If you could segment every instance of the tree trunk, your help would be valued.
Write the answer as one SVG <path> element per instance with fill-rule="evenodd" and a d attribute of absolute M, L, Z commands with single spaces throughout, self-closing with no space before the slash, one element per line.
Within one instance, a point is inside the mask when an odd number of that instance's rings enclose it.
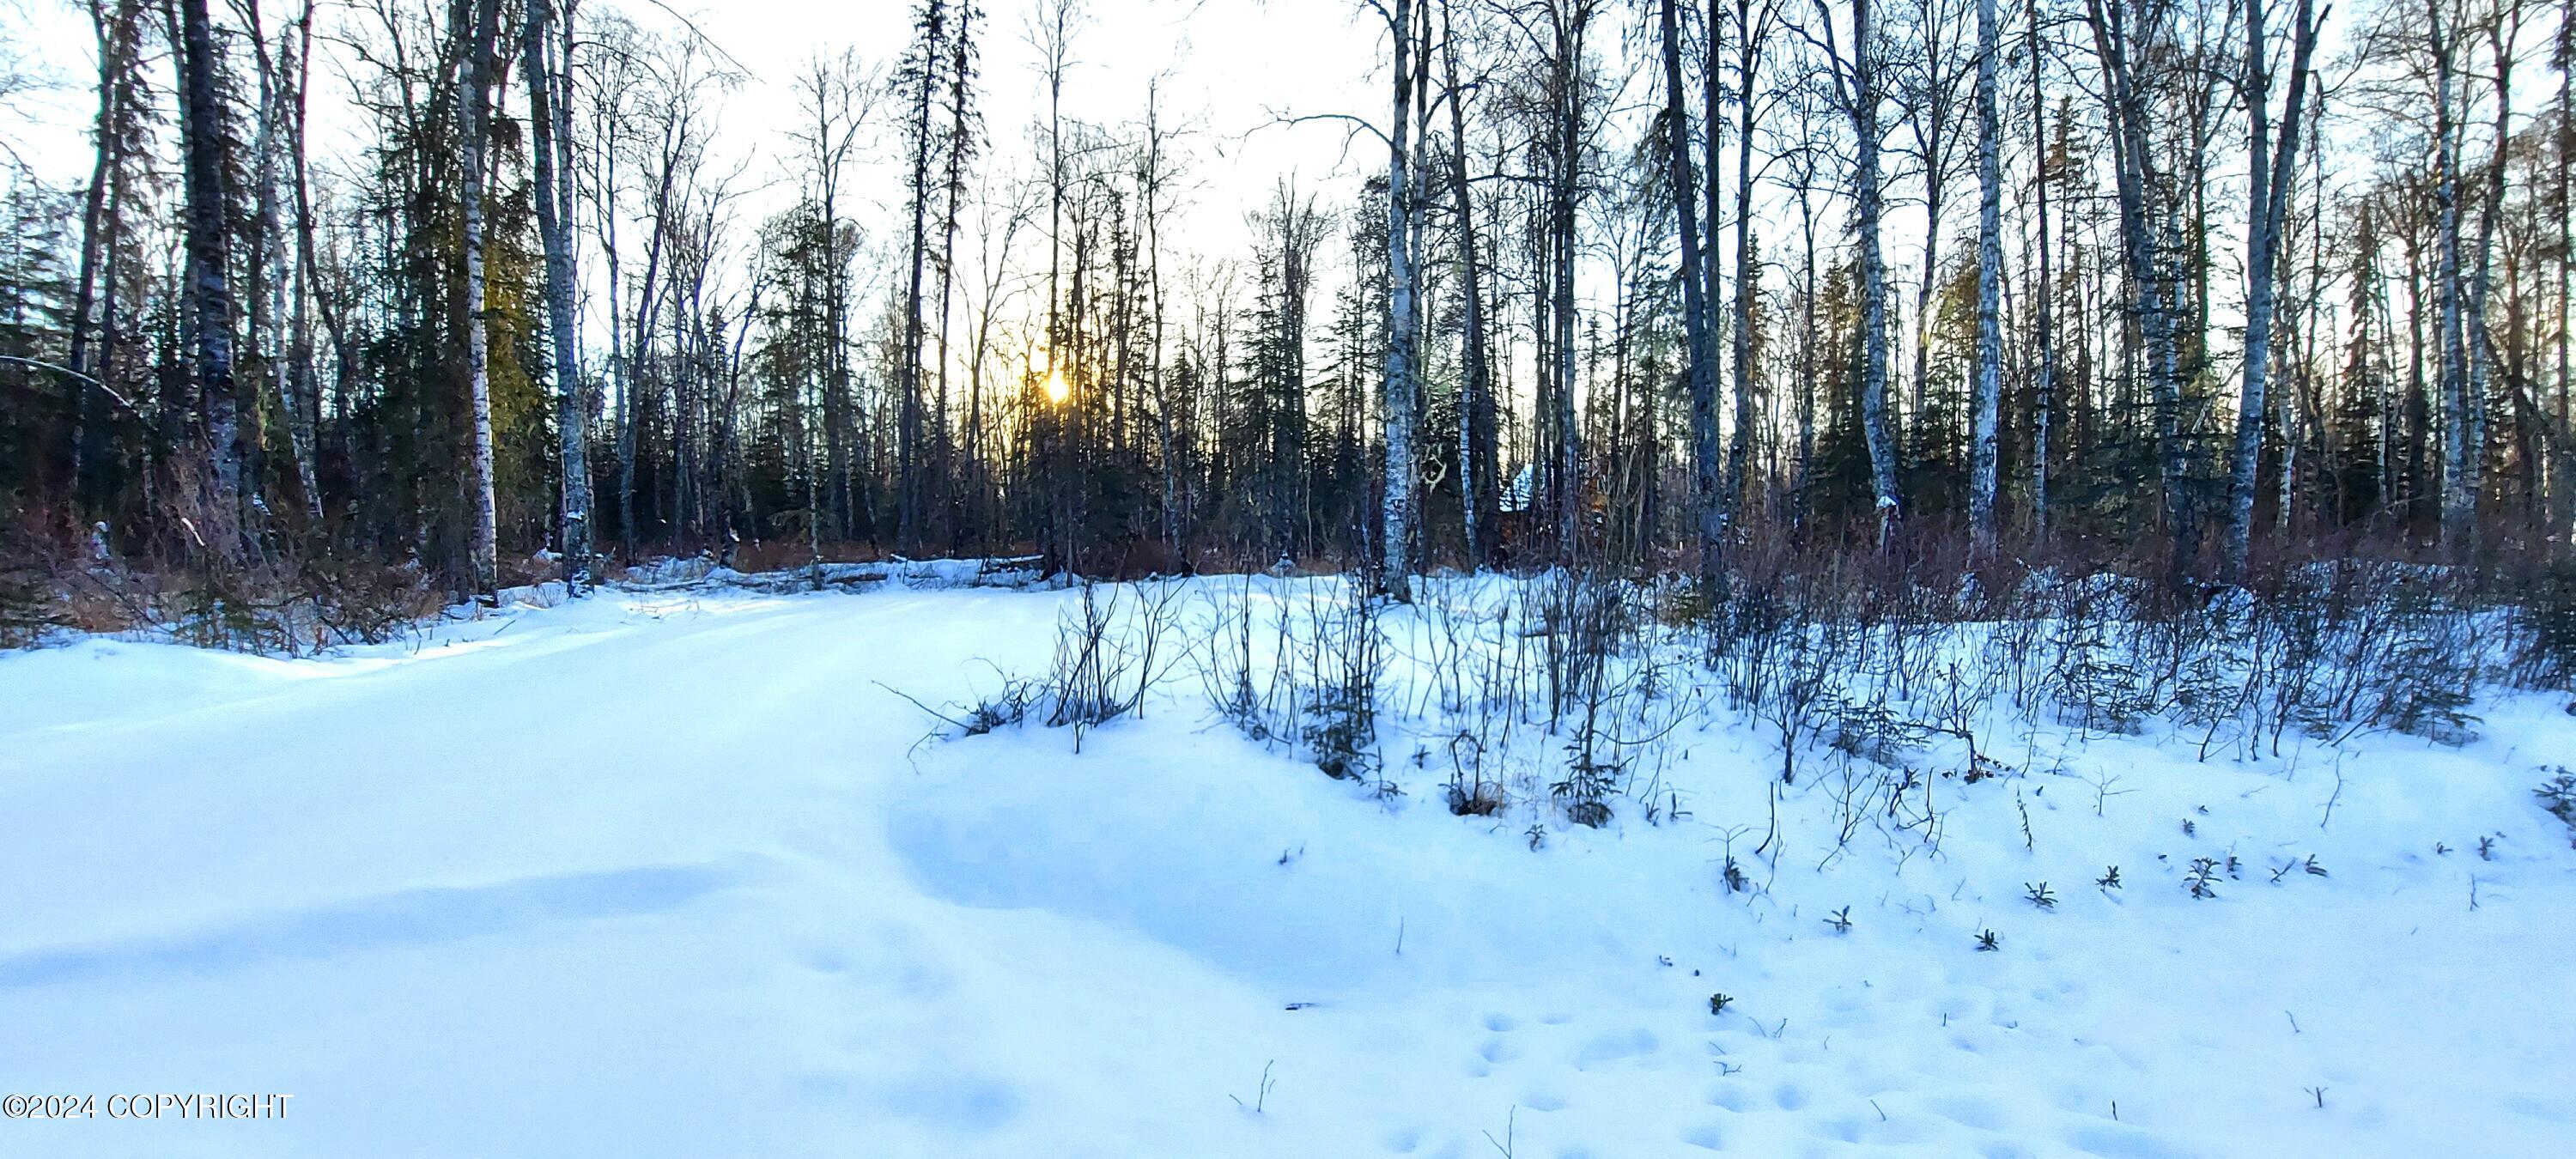
<path fill-rule="evenodd" d="M 2001 210 L 2002 204 L 2001 147 L 1997 88 L 2001 49 L 1997 0 L 1977 0 L 1978 69 L 1975 95 L 1978 138 L 1979 214 L 1977 332 L 1970 487 L 1970 519 L 1973 537 L 1981 552 L 1994 546 L 1998 481 L 2002 343 L 2000 305 L 2002 270 Z"/>
<path fill-rule="evenodd" d="M 1664 134 L 1669 177 L 1677 224 L 1694 468 L 1699 574 L 1714 584 L 1724 572 L 1725 500 L 1722 486 L 1716 394 L 1715 346 L 1710 331 L 1705 282 L 1702 278 L 1698 180 L 1690 160 L 1692 136 L 1684 96 L 1677 0 L 1659 0 L 1658 15 L 1662 65 L 1666 91 Z M 1707 66 L 1717 67 L 1713 55 Z"/>
<path fill-rule="evenodd" d="M 1464 301 L 1462 328 L 1463 357 L 1458 460 L 1466 568 L 1471 572 L 1480 569 L 1486 557 L 1495 482 L 1488 353 L 1482 287 L 1483 279 L 1468 171 L 1468 145 L 1463 111 L 1467 91 L 1460 85 L 1454 32 L 1447 0 L 1442 2 L 1445 85 L 1451 120 L 1452 142 L 1449 171 L 1450 191 L 1459 232 L 1460 278 Z"/>
<path fill-rule="evenodd" d="M 2154 422 L 2154 434 L 2170 541 L 2167 582 L 2179 583 L 2185 575 L 2197 535 L 2187 479 L 2188 455 L 2181 431 L 2181 385 L 2174 339 L 2170 277 L 2163 265 L 2165 223 L 2158 222 L 2157 181 L 2151 148 L 2150 101 L 2141 60 L 2157 56 L 2156 29 L 2134 27 L 2130 21 L 2136 10 L 2120 0 L 2089 0 L 2089 15 L 2105 89 L 2103 97 L 2110 130 L 2123 256 L 2128 268 Z"/>
<path fill-rule="evenodd" d="M 1862 343 L 1860 371 L 1863 431 L 1869 454 L 1881 548 L 1890 546 L 1902 519 L 1896 455 L 1886 412 L 1888 369 L 1885 262 L 1881 234 L 1881 220 L 1879 82 L 1871 14 L 1874 0 L 1852 0 L 1854 35 L 1851 114 L 1857 139 L 1854 173 L 1856 223 L 1861 243 Z"/>
<path fill-rule="evenodd" d="M 486 165 L 490 92 L 498 36 L 499 0 L 476 0 L 473 29 L 465 46 L 460 143 L 462 156 L 462 205 L 471 425 L 469 496 L 471 515 L 469 564 L 474 591 L 488 597 L 497 591 L 497 541 L 492 418 L 489 382 L 490 345 L 487 320 L 484 189 L 489 176 Z"/>
<path fill-rule="evenodd" d="M 946 16 L 944 0 L 925 0 L 921 13 L 921 43 L 915 107 L 910 127 L 913 136 L 909 178 L 911 200 L 908 280 L 904 298 L 903 347 L 899 386 L 898 475 L 898 544 L 906 551 L 916 550 L 921 532 L 922 489 L 919 474 L 920 444 L 922 440 L 921 371 L 924 331 L 922 320 L 933 137 L 932 117 Z"/>
<path fill-rule="evenodd" d="M 2233 448 L 2226 563 L 2230 577 L 2242 577 L 2248 561 L 2264 421 L 2276 287 L 2275 271 L 2281 234 L 2285 223 L 2315 32 L 2311 0 L 2298 0 L 2291 35 L 2293 52 L 2290 86 L 2276 141 L 2270 106 L 2271 66 L 2264 0 L 2244 0 L 2246 27 L 2244 96 L 2249 116 L 2249 219 L 2247 237 L 2247 293 L 2239 415 Z"/>
<path fill-rule="evenodd" d="M 533 186 L 531 193 L 545 257 L 545 293 L 553 375 L 556 383 L 560 468 L 558 533 L 568 593 L 578 596 L 589 577 L 591 502 L 587 452 L 588 409 L 577 355 L 574 273 L 566 185 L 559 178 L 569 170 L 569 149 L 570 59 L 549 53 L 555 0 L 526 0 L 523 72 L 531 103 Z"/>
<path fill-rule="evenodd" d="M 187 281 L 195 383 L 207 419 L 206 436 L 214 493 L 206 509 L 216 526 L 196 529 L 199 544 L 220 559 L 238 559 L 243 547 L 239 506 L 241 481 L 234 374 L 233 299 L 229 283 L 230 240 L 227 165 L 217 73 L 218 56 L 206 0 L 182 0 L 181 88 L 185 153 Z"/>
<path fill-rule="evenodd" d="M 1393 43 L 1393 113 L 1386 136 L 1389 147 L 1388 209 L 1389 281 L 1388 340 L 1384 358 L 1382 414 L 1384 430 L 1384 473 L 1382 483 L 1382 548 L 1380 590 L 1398 600 L 1410 600 L 1414 413 L 1413 373 L 1415 289 L 1410 171 L 1407 144 L 1415 89 L 1412 0 L 1394 0 L 1388 23 Z"/>
<path fill-rule="evenodd" d="M 1752 156 L 1758 102 L 1751 98 L 1763 44 L 1774 7 L 1765 7 L 1760 26 L 1754 23 L 1751 0 L 1738 0 L 1736 7 L 1737 101 L 1735 209 L 1735 268 L 1731 336 L 1731 360 L 1734 412 L 1721 512 L 1729 522 L 1746 497 L 1752 440 L 1757 427 L 1756 408 L 1755 308 L 1762 278 L 1754 253 L 1753 196 L 1756 174 Z M 1717 177 L 1714 167 L 1708 177 L 1713 187 Z"/>
<path fill-rule="evenodd" d="M 2440 4 L 2427 1 L 2428 41 L 2434 69 L 2436 260 L 2434 271 L 2440 365 L 2439 384 L 2445 411 L 2440 524 L 2444 552 L 2455 561 L 2464 558 L 2473 530 L 2475 496 L 2468 486 L 2468 413 L 2470 409 L 2460 267 L 2459 180 L 2459 118 L 2454 109 L 2456 30 L 2444 28 Z"/>
<path fill-rule="evenodd" d="M 2049 526 L 2049 463 L 2052 410 L 2055 390 L 2056 350 L 2053 315 L 2055 290 L 2053 277 L 2049 186 L 2052 175 L 2051 151 L 2045 139 L 2044 60 L 2040 43 L 2041 15 L 2039 0 L 2028 0 L 2028 12 L 2034 152 L 2034 183 L 2036 207 L 2037 275 L 2034 342 L 2037 348 L 2032 419 L 2033 424 L 2031 537 L 2045 542 Z"/>

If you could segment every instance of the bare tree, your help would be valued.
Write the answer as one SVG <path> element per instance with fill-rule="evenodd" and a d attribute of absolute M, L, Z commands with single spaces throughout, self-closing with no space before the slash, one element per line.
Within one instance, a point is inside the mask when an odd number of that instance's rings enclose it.
<path fill-rule="evenodd" d="M 1978 246 L 1977 346 L 1974 376 L 1970 493 L 1971 526 L 1978 546 L 1990 549 L 1994 540 L 1999 446 L 2002 341 L 2000 305 L 2002 272 L 2001 224 L 2002 190 L 1998 76 L 2001 65 L 2001 32 L 1996 0 L 1977 0 L 1977 73 L 1975 94 L 1980 205 Z"/>
<path fill-rule="evenodd" d="M 230 252 L 228 161 L 218 78 L 219 54 L 206 0 L 180 0 L 182 49 L 178 56 L 182 97 L 187 223 L 186 233 L 188 318 L 192 329 L 195 384 L 208 416 L 206 435 L 214 485 L 214 501 L 207 513 L 221 522 L 217 527 L 197 529 L 196 540 L 220 558 L 237 558 L 242 548 L 242 486 L 237 403 L 234 378 L 233 299 L 229 278 Z"/>
<path fill-rule="evenodd" d="M 1676 216 L 1691 414 L 1699 567 L 1702 576 L 1714 583 L 1724 574 L 1727 503 L 1721 484 L 1716 389 L 1717 366 L 1706 292 L 1708 283 L 1702 276 L 1698 177 L 1691 163 L 1692 134 L 1684 94 L 1680 25 L 1676 0 L 1659 0 L 1657 14 L 1666 101 L 1661 125 Z M 1716 68 L 1713 52 L 1708 67 Z"/>
<path fill-rule="evenodd" d="M 1451 137 L 1448 158 L 1449 193 L 1457 232 L 1458 278 L 1463 298 L 1461 398 L 1459 404 L 1458 473 L 1466 564 L 1472 572 L 1484 564 L 1494 479 L 1489 471 L 1495 463 L 1489 356 L 1482 267 L 1468 164 L 1469 147 L 1465 111 L 1470 91 L 1460 83 L 1457 43 L 1458 34 L 1450 0 L 1441 0 L 1444 97 L 1450 111 Z"/>
<path fill-rule="evenodd" d="M 533 179 L 531 195 L 545 257 L 545 300 L 556 391 L 560 473 L 557 533 L 568 592 L 578 596 L 588 579 L 592 508 L 587 449 L 590 411 L 578 360 L 571 216 L 573 164 L 571 122 L 571 10 L 568 4 L 558 31 L 554 0 L 525 0 L 522 77 L 529 93 Z"/>
<path fill-rule="evenodd" d="M 2168 578 L 2179 581 L 2186 569 L 2196 530 L 2188 486 L 2188 452 L 2182 428 L 2182 382 L 2174 331 L 2175 281 L 2166 259 L 2166 231 L 2172 216 L 2153 148 L 2155 93 L 2165 62 L 2176 58 L 2169 43 L 2173 13 L 2170 0 L 2087 0 L 2088 23 L 2094 40 L 2113 157 L 2123 256 L 2127 266 L 2155 421 L 2155 437 L 2169 537 Z"/>
<path fill-rule="evenodd" d="M 2275 47 L 2267 23 L 2266 0 L 2243 0 L 2246 42 L 2240 88 L 2248 114 L 2249 149 L 2248 164 L 2247 290 L 2240 402 L 2231 469 L 2231 501 L 2227 534 L 2227 564 L 2230 575 L 2241 575 L 2247 563 L 2265 413 L 2275 295 L 2275 266 L 2287 213 L 2313 55 L 2321 22 L 2312 0 L 2298 0 L 2287 36 L 2291 59 L 2288 91 L 2276 130 L 2271 103 Z"/>
<path fill-rule="evenodd" d="M 463 159 L 461 196 L 464 239 L 468 353 L 467 375 L 471 418 L 470 462 L 467 483 L 472 516 L 469 562 L 475 592 L 487 596 L 497 591 L 497 534 L 494 486 L 492 411 L 490 393 L 490 353 L 485 246 L 485 187 L 492 177 L 487 163 L 491 98 L 498 46 L 499 0 L 474 0 L 471 29 L 459 29 L 463 41 L 459 139 Z"/>
<path fill-rule="evenodd" d="M 1840 43 L 1830 8 L 1821 0 L 1815 0 L 1815 26 L 1805 34 L 1824 52 L 1835 102 L 1849 119 L 1855 140 L 1851 178 L 1861 281 L 1861 334 L 1857 353 L 1864 435 L 1868 449 L 1881 547 L 1890 545 L 1902 519 L 1895 448 L 1886 413 L 1888 367 L 1885 264 L 1882 243 L 1882 191 L 1880 169 L 1883 136 L 1879 37 L 1871 17 L 1876 0 L 1855 0 L 1850 4 L 1851 44 L 1847 53 Z"/>
<path fill-rule="evenodd" d="M 1756 303 L 1761 293 L 1762 275 L 1754 250 L 1754 190 L 1757 178 L 1753 149 L 1763 104 L 1756 99 L 1764 53 L 1780 14 L 1782 0 L 1734 0 L 1734 88 L 1737 113 L 1734 216 L 1735 266 L 1731 324 L 1734 415 L 1724 491 L 1728 512 L 1743 501 L 1747 489 L 1751 443 L 1757 423 Z"/>
<path fill-rule="evenodd" d="M 851 369 L 847 332 L 850 291 L 843 243 L 842 188 L 851 154 L 872 109 L 868 97 L 875 89 L 874 80 L 851 52 L 832 57 L 816 57 L 799 76 L 800 127 L 792 133 L 808 166 L 806 195 L 815 207 L 828 266 L 822 304 L 825 349 L 817 387 L 821 400 L 825 468 L 819 473 L 812 468 L 810 447 L 804 457 L 809 554 L 818 562 L 826 526 L 836 535 L 846 534 L 850 515 Z"/>
<path fill-rule="evenodd" d="M 1392 42 L 1393 112 L 1384 137 L 1389 148 L 1388 203 L 1389 299 L 1381 413 L 1384 455 L 1381 500 L 1382 542 L 1378 573 L 1380 591 L 1392 598 L 1409 601 L 1413 526 L 1414 450 L 1417 402 L 1415 385 L 1416 297 L 1419 286 L 1414 237 L 1416 210 L 1408 143 L 1417 88 L 1428 65 L 1427 49 L 1417 53 L 1419 32 L 1412 0 L 1370 1 L 1387 25 Z"/>

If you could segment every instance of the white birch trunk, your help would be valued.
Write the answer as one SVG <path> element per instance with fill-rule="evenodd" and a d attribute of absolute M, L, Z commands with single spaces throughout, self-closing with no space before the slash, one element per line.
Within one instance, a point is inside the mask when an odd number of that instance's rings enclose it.
<path fill-rule="evenodd" d="M 1400 600 L 1409 600 L 1410 557 L 1414 466 L 1414 393 L 1412 383 L 1414 336 L 1415 284 L 1407 136 L 1413 120 L 1412 38 L 1414 34 L 1411 0 L 1394 0 L 1388 23 L 1393 41 L 1394 107 L 1387 137 L 1389 148 L 1388 230 L 1390 301 L 1383 387 L 1384 471 L 1382 498 L 1383 541 L 1380 582 L 1383 593 Z"/>
<path fill-rule="evenodd" d="M 494 49 L 498 31 L 498 0 L 477 0 L 474 30 L 465 50 L 462 150 L 464 184 L 462 200 L 468 318 L 469 378 L 472 429 L 470 494 L 473 521 L 469 553 L 476 593 L 490 596 L 497 586 L 497 546 L 492 423 L 489 383 L 489 339 L 486 314 L 483 195 L 487 178 L 485 141 Z"/>
<path fill-rule="evenodd" d="M 1970 510 L 1973 536 L 1980 550 L 1990 550 L 1995 538 L 1995 510 L 1998 485 L 2002 345 L 2000 303 L 2002 269 L 2001 242 L 2002 174 L 1997 84 L 2001 49 L 1997 0 L 1977 0 L 1978 72 L 1975 92 L 1978 139 L 1980 208 L 1978 255 L 1977 345 L 1974 389 Z"/>

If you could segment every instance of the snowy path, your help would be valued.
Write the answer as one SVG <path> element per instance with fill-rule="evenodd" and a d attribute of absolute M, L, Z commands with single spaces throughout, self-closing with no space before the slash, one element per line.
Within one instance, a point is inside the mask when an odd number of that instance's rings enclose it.
<path fill-rule="evenodd" d="M 1725 829 L 1765 825 L 1774 749 L 1758 730 L 1707 732 L 1668 773 L 1689 818 L 1552 832 L 1545 847 L 1435 805 L 1437 776 L 1388 753 L 1409 794 L 1393 809 L 1205 721 L 1194 677 L 1176 676 L 1146 718 L 1071 739 L 1038 727 L 919 748 L 925 719 L 875 681 L 936 702 L 1006 669 L 1042 666 L 1064 595 L 885 591 L 858 597 L 613 597 L 454 629 L 427 646 L 296 663 L 109 642 L 0 659 L 0 1093 L 292 1092 L 285 1121 L 0 1121 L 0 1156 L 1417 1156 L 1946 1155 L 2565 1155 L 2576 1141 L 2576 852 L 2529 796 L 2538 763 L 2576 763 L 2576 722 L 2537 698 L 2484 704 L 2486 738 L 2459 750 L 2376 737 L 2334 770 L 2195 762 L 2186 744 L 2096 739 L 2049 774 L 1959 785 L 1940 852 L 1904 859 L 1860 844 L 1828 869 L 1827 804 L 1812 786 L 1782 800 L 1788 849 L 1761 894 L 1729 894 L 1717 879 Z M 2234 850 L 2245 869 L 2208 901 L 2178 887 L 2191 857 Z M 2124 778 L 2097 818 L 2088 767 Z M 2269 871 L 2314 853 L 2331 877 Z M 2043 913 L 2021 891 L 2044 879 L 2061 901 Z M 2090 884 L 2116 862 L 2125 889 Z"/>

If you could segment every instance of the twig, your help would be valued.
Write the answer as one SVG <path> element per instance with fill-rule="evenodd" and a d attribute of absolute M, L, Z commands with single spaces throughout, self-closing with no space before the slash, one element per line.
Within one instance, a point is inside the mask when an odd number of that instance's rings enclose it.
<path fill-rule="evenodd" d="M 1503 1140 L 1495 1141 L 1489 1130 L 1481 1133 L 1506 1159 L 1513 1159 L 1513 1138 L 1516 1127 L 1516 1115 L 1517 1107 L 1515 1103 L 1507 1120 L 1507 1130 Z"/>
<path fill-rule="evenodd" d="M 912 696 L 881 682 L 871 680 L 877 686 L 907 701 L 926 714 L 960 729 L 967 728 L 967 723 L 934 709 Z"/>

